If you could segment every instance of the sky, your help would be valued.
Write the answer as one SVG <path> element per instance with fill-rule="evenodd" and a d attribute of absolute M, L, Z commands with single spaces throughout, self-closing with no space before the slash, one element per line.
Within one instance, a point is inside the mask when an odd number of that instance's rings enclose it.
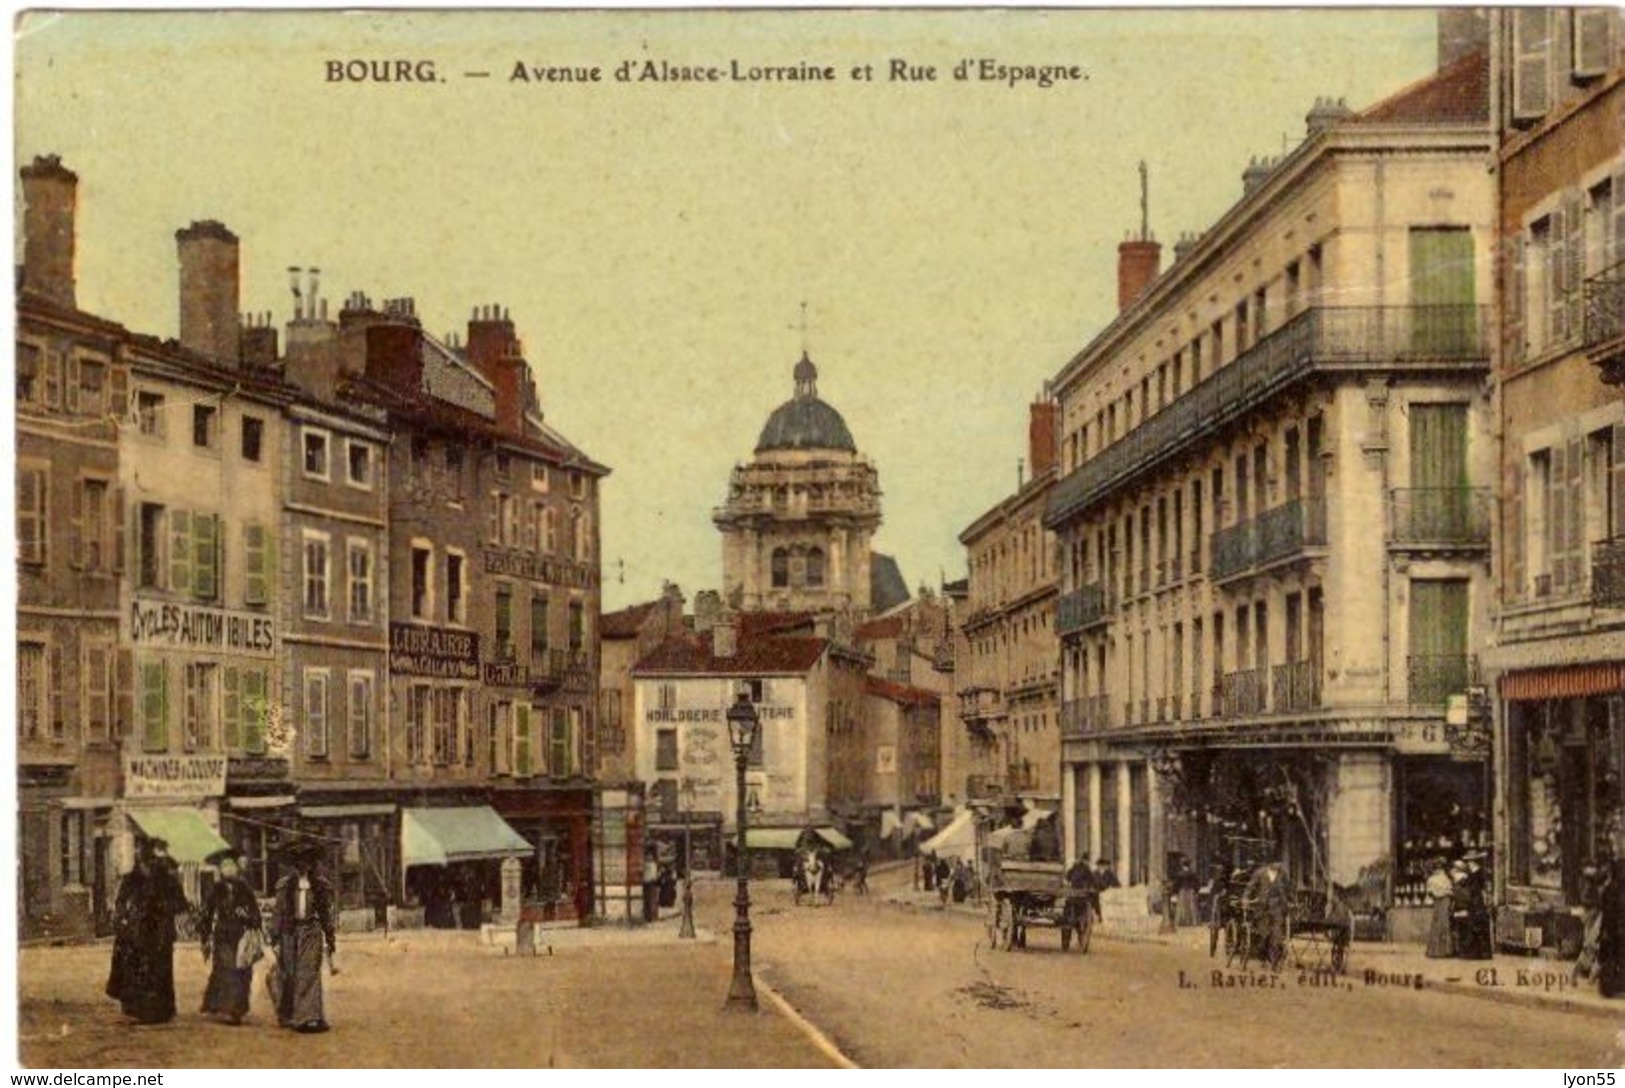
<path fill-rule="evenodd" d="M 961 530 L 1016 487 L 1030 401 L 1116 311 L 1116 244 L 1140 225 L 1139 160 L 1149 164 L 1149 221 L 1168 261 L 1179 234 L 1206 228 L 1239 198 L 1248 158 L 1295 147 L 1317 96 L 1341 96 L 1358 109 L 1431 72 L 1435 61 L 1434 15 L 1421 10 L 947 10 L 660 12 L 76 12 L 23 16 L 14 26 L 16 163 L 54 152 L 79 175 L 78 298 L 80 307 L 160 337 L 177 333 L 175 230 L 196 219 L 220 219 L 242 239 L 242 310 L 291 318 L 288 266 L 319 266 L 330 313 L 355 289 L 378 299 L 411 295 L 429 333 L 462 332 L 475 305 L 506 306 L 527 349 L 548 423 L 611 471 L 601 510 L 605 610 L 654 597 L 668 578 L 692 594 L 721 582 L 721 540 L 710 518 L 770 412 L 792 394 L 791 369 L 805 347 L 820 368 L 819 393 L 839 410 L 881 477 L 885 520 L 874 547 L 896 556 L 911 587 L 965 575 Z M 351 82 L 329 76 L 376 60 L 432 79 Z M 515 67 L 599 69 L 598 83 L 515 79 Z M 1051 86 L 980 76 L 987 67 L 1067 69 Z M 751 79 L 752 69 L 832 67 L 834 81 Z M 717 81 L 642 79 L 647 65 L 719 70 Z"/>

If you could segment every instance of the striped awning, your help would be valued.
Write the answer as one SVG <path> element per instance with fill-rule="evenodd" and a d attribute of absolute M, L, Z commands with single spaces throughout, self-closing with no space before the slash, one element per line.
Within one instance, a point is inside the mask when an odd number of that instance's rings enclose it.
<path fill-rule="evenodd" d="M 1572 698 L 1613 693 L 1625 693 L 1625 661 L 1611 661 L 1555 668 L 1535 669 L 1510 672 L 1501 677 L 1499 687 L 1501 698 L 1510 701 L 1517 701 Z"/>

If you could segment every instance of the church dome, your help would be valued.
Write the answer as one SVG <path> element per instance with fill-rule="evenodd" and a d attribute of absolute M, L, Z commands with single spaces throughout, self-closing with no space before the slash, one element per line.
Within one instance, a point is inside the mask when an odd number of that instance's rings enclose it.
<path fill-rule="evenodd" d="M 758 453 L 769 450 L 837 450 L 856 453 L 855 443 L 843 418 L 837 410 L 816 395 L 817 368 L 804 353 L 794 370 L 796 391 L 794 397 L 777 408 L 769 417 L 755 446 Z"/>

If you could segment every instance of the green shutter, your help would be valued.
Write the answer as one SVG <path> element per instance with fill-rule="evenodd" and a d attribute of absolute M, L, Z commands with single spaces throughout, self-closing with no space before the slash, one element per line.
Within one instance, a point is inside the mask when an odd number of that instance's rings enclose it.
<path fill-rule="evenodd" d="M 242 737 L 242 703 L 239 680 L 239 669 L 233 666 L 223 668 L 222 683 L 223 721 L 225 745 L 228 752 L 240 749 Z"/>
<path fill-rule="evenodd" d="M 264 604 L 267 600 L 267 555 L 268 535 L 263 524 L 251 523 L 243 526 L 245 575 L 244 602 L 250 605 Z"/>
<path fill-rule="evenodd" d="M 192 519 L 189 512 L 181 510 L 170 511 L 170 590 L 176 593 L 186 595 L 191 594 L 192 574 Z"/>
<path fill-rule="evenodd" d="M 523 704 L 515 705 L 515 753 L 513 773 L 520 776 L 528 776 L 531 772 L 531 730 L 530 707 Z"/>
<path fill-rule="evenodd" d="M 1410 282 L 1414 324 L 1411 346 L 1422 353 L 1455 352 L 1470 346 L 1477 319 L 1472 308 L 1476 302 L 1473 242 L 1471 232 L 1465 228 L 1414 228 L 1409 233 Z"/>
<path fill-rule="evenodd" d="M 206 601 L 216 600 L 218 596 L 218 537 L 219 515 L 194 514 L 192 518 L 193 556 L 193 594 L 196 599 Z"/>
<path fill-rule="evenodd" d="M 162 751 L 168 748 L 167 724 L 168 714 L 167 671 L 164 662 L 151 662 L 142 664 L 142 704 L 143 748 L 150 751 Z"/>
<path fill-rule="evenodd" d="M 268 673 L 262 669 L 244 670 L 242 679 L 244 712 L 243 717 L 244 732 L 243 747 L 250 754 L 263 754 L 265 750 L 265 737 L 269 708 L 267 693 L 268 689 Z"/>

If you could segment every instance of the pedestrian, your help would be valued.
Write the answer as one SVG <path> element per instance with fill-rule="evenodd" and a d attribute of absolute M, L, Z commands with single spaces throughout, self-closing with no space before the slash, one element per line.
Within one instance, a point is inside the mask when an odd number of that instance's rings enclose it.
<path fill-rule="evenodd" d="M 254 965 L 262 956 L 264 939 L 261 913 L 253 891 L 241 876 L 238 858 L 230 851 L 222 851 L 207 859 L 218 867 L 219 878 L 203 899 L 198 926 L 204 960 L 213 962 L 200 1010 L 205 1014 L 221 1016 L 232 1025 L 240 1024 L 249 1010 Z"/>
<path fill-rule="evenodd" d="M 1103 857 L 1097 861 L 1095 877 L 1096 886 L 1103 891 L 1120 887 L 1120 883 L 1110 859 Z"/>
<path fill-rule="evenodd" d="M 1198 924 L 1197 897 L 1200 882 L 1190 858 L 1182 856 L 1179 862 L 1175 877 L 1176 909 L 1175 921 L 1177 926 L 1191 927 Z"/>
<path fill-rule="evenodd" d="M 164 839 L 142 837 L 133 869 L 122 880 L 115 898 L 113 958 L 105 995 L 120 1002 L 123 1014 L 139 1024 L 162 1024 L 174 1019 L 176 1008 L 173 967 L 176 916 L 190 910 Z"/>
<path fill-rule="evenodd" d="M 868 860 L 866 855 L 860 853 L 854 867 L 854 892 L 859 895 L 868 895 L 867 881 L 868 867 Z"/>
<path fill-rule="evenodd" d="M 1079 857 L 1065 872 L 1063 878 L 1067 888 L 1067 898 L 1063 913 L 1065 922 L 1070 925 L 1077 925 L 1087 915 L 1092 919 L 1095 910 L 1094 877 L 1087 857 Z"/>
<path fill-rule="evenodd" d="M 670 864 L 662 862 L 660 866 L 658 881 L 659 885 L 659 906 L 663 909 L 668 909 L 676 906 L 676 876 L 674 867 Z"/>
<path fill-rule="evenodd" d="M 1600 908 L 1600 927 L 1598 937 L 1598 957 L 1595 970 L 1601 997 L 1610 998 L 1625 996 L 1625 855 L 1616 855 L 1604 863 L 1602 884 L 1599 890 Z"/>
<path fill-rule="evenodd" d="M 925 856 L 923 868 L 923 888 L 927 891 L 935 890 L 936 885 L 937 859 L 934 852 L 930 852 Z"/>
<path fill-rule="evenodd" d="M 1487 873 L 1479 863 L 1485 855 L 1476 852 L 1465 855 L 1459 864 L 1461 876 L 1456 882 L 1452 894 L 1452 914 L 1458 925 L 1455 938 L 1455 953 L 1459 958 L 1482 960 L 1493 958 L 1492 920 L 1488 900 L 1489 890 Z"/>
<path fill-rule="evenodd" d="M 279 880 L 274 897 L 275 912 L 271 936 L 281 981 L 277 1020 L 281 1026 L 305 1033 L 325 1032 L 330 1028 L 325 1017 L 321 971 L 325 954 L 330 973 L 337 974 L 333 887 L 317 868 L 322 849 L 318 841 L 301 839 L 289 843 L 279 852 L 288 870 Z"/>
<path fill-rule="evenodd" d="M 1425 954 L 1430 958 L 1450 958 L 1456 954 L 1452 923 L 1453 897 L 1454 885 L 1444 860 L 1437 861 L 1425 884 L 1425 890 L 1432 904 L 1432 913 Z"/>
<path fill-rule="evenodd" d="M 954 903 L 962 903 L 967 899 L 969 892 L 969 869 L 961 858 L 955 858 L 951 879 L 951 898 Z"/>

